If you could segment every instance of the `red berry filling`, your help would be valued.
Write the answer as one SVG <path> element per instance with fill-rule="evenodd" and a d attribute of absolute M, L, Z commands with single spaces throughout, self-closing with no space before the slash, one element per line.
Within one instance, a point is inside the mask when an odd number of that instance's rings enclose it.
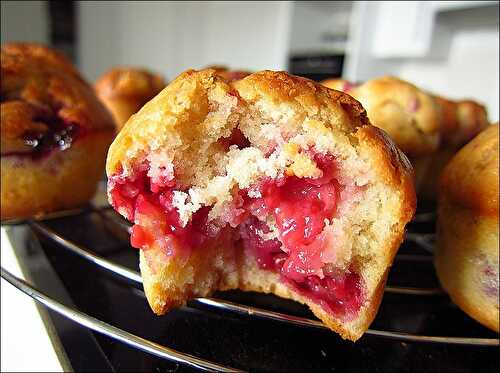
<path fill-rule="evenodd" d="M 173 204 L 173 183 L 165 183 L 161 180 L 157 183 L 153 182 L 151 178 L 147 176 L 147 171 L 143 170 L 132 181 L 118 176 L 110 178 L 109 187 L 113 207 L 134 223 L 131 232 L 131 245 L 137 248 L 147 250 L 155 245 L 164 250 L 169 255 L 177 254 L 188 255 L 190 250 L 203 244 L 206 240 L 217 236 L 221 228 L 208 221 L 209 207 L 203 207 L 194 213 L 191 220 L 183 227 L 178 213 Z"/>
<path fill-rule="evenodd" d="M 325 269 L 329 254 L 325 252 L 331 243 L 324 231 L 325 222 L 334 216 L 342 187 L 335 178 L 337 171 L 335 159 L 330 155 L 311 154 L 317 165 L 322 171 L 322 177 L 314 179 L 291 176 L 273 180 L 267 178 L 245 191 L 240 191 L 229 210 L 233 215 L 226 222 L 208 220 L 209 207 L 204 207 L 195 212 L 187 224 L 182 226 L 178 212 L 172 203 L 175 181 L 160 182 L 148 176 L 148 165 L 143 165 L 133 179 L 116 176 L 110 178 L 109 189 L 112 204 L 116 209 L 134 223 L 131 235 L 131 246 L 146 250 L 152 247 L 160 248 L 168 255 L 189 255 L 190 251 L 219 236 L 222 229 L 238 228 L 243 245 L 255 258 L 260 268 L 280 273 L 281 280 L 304 296 L 321 305 L 325 310 L 345 319 L 351 319 L 358 313 L 363 301 L 363 280 L 353 269 L 346 271 Z M 265 219 L 275 221 L 277 233 L 272 233 Z"/>
<path fill-rule="evenodd" d="M 265 240 L 262 235 L 270 232 L 270 230 L 266 223 L 259 220 L 254 216 L 250 216 L 246 222 L 241 225 L 240 230 L 243 243 L 248 250 L 251 250 L 260 268 L 270 270 L 279 271 L 287 257 L 286 253 L 282 251 L 282 244 L 277 238 Z"/>
<path fill-rule="evenodd" d="M 363 289 L 362 280 L 358 274 L 354 272 L 346 272 L 333 275 L 327 275 L 322 279 L 317 276 L 309 276 L 302 282 L 289 282 L 291 287 L 306 297 L 321 305 L 326 310 L 347 320 L 353 319 L 359 310 L 363 302 Z"/>
<path fill-rule="evenodd" d="M 227 151 L 231 145 L 235 145 L 240 149 L 246 148 L 246 147 L 250 146 L 250 142 L 249 141 L 244 135 L 241 131 L 241 130 L 237 128 L 232 131 L 232 132 L 230 136 L 226 138 L 222 138 L 218 140 L 223 146 Z"/>
<path fill-rule="evenodd" d="M 280 272 L 282 280 L 305 296 L 318 303 L 331 312 L 346 318 L 353 317 L 362 305 L 362 285 L 361 278 L 355 272 L 341 273 L 323 271 L 326 243 L 322 234 L 326 219 L 330 219 L 334 216 L 339 195 L 340 186 L 334 177 L 336 172 L 335 161 L 331 155 L 322 156 L 318 154 L 313 157 L 324 175 L 317 179 L 298 178 L 294 176 L 277 181 L 267 180 L 251 192 L 258 191 L 261 197 L 247 200 L 247 208 L 254 216 L 241 226 L 241 234 L 246 248 L 251 250 L 261 268 Z M 269 229 L 266 224 L 258 220 L 255 216 L 262 218 L 271 214 L 275 219 L 280 240 L 276 239 L 264 240 L 261 235 L 268 233 Z"/>
<path fill-rule="evenodd" d="M 53 150 L 58 150 L 62 151 L 70 148 L 76 139 L 82 137 L 83 133 L 82 129 L 76 124 L 66 121 L 57 115 L 45 112 L 32 120 L 36 122 L 47 124 L 48 130 L 43 132 L 29 131 L 23 135 L 23 141 L 31 150 L 27 152 L 14 152 L 2 153 L 2 156 L 29 156 L 35 160 L 43 158 L 51 154 Z"/>

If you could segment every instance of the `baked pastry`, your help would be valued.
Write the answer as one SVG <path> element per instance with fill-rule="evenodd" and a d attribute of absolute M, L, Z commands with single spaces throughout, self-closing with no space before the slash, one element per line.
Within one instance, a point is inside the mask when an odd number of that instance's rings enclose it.
<path fill-rule="evenodd" d="M 481 323 L 491 329 L 499 332 L 499 181 L 499 125 L 491 125 L 458 152 L 444 170 L 439 186 L 438 229 L 437 243 L 434 262 L 441 285 L 449 294 L 451 298 L 462 310 Z"/>
<path fill-rule="evenodd" d="M 370 80 L 359 85 L 344 82 L 344 90 L 359 101 L 366 110 L 371 122 L 376 126 L 383 129 L 387 132 L 410 159 L 429 155 L 437 149 L 439 144 L 439 111 L 434 98 L 410 83 L 390 76 L 386 76 Z"/>
<path fill-rule="evenodd" d="M 238 289 L 271 293 L 306 304 L 327 325 L 345 338 L 356 340 L 363 334 L 376 314 L 390 266 L 403 237 L 405 224 L 411 219 L 416 206 L 410 164 L 385 133 L 370 125 L 362 106 L 348 95 L 328 89 L 307 79 L 291 76 L 284 72 L 262 71 L 229 84 L 219 77 L 217 71 L 210 69 L 183 73 L 127 123 L 110 147 L 107 162 L 109 200 L 117 211 L 134 223 L 131 235 L 131 245 L 140 249 L 140 265 L 146 295 L 154 313 L 162 314 L 194 297 L 207 296 L 216 290 Z"/>
<path fill-rule="evenodd" d="M 388 76 L 370 80 L 362 84 L 354 84 L 342 79 L 328 79 L 321 83 L 327 87 L 345 92 L 359 100 L 366 109 L 371 122 L 376 126 L 385 130 L 410 159 L 415 170 L 415 183 L 420 198 L 429 201 L 435 201 L 438 179 L 445 165 L 460 148 L 487 126 L 488 122 L 485 107 L 471 100 L 454 101 L 427 93 L 408 82 L 393 77 Z"/>
<path fill-rule="evenodd" d="M 442 143 L 446 146 L 454 146 L 461 147 L 475 137 L 479 133 L 488 126 L 489 122 L 487 116 L 486 108 L 482 105 L 472 100 L 467 100 L 453 101 L 445 99 L 441 97 L 436 97 L 439 106 L 442 113 L 441 125 Z"/>
<path fill-rule="evenodd" d="M 95 83 L 95 90 L 98 96 L 107 108 L 112 114 L 118 131 L 122 128 L 131 115 L 135 114 L 143 105 L 159 93 L 166 85 L 164 79 L 159 75 L 146 70 L 133 67 L 123 66 L 113 68 L 105 72 Z"/>
<path fill-rule="evenodd" d="M 400 148 L 409 158 L 415 170 L 415 182 L 416 184 L 417 192 L 432 161 L 431 155 L 438 149 L 440 137 L 439 126 L 439 113 L 437 105 L 433 97 L 410 83 L 390 76 L 379 77 L 359 85 L 351 84 L 345 81 L 326 82 L 331 87 L 335 85 L 359 101 L 366 110 L 371 122 L 376 126 L 386 131 Z"/>
<path fill-rule="evenodd" d="M 437 196 L 438 182 L 440 176 L 445 166 L 462 146 L 463 146 L 489 125 L 486 109 L 483 105 L 471 100 L 453 101 L 442 97 L 434 96 L 440 112 L 440 145 L 432 157 L 432 167 L 428 167 L 422 179 L 419 190 L 419 197 L 429 201 L 435 201 Z"/>
<path fill-rule="evenodd" d="M 353 83 L 343 79 L 337 78 L 331 78 L 325 80 L 321 82 L 321 84 L 328 88 L 344 92 L 344 93 L 348 93 L 354 88 L 358 86 L 358 84 Z"/>
<path fill-rule="evenodd" d="M 61 209 L 67 209 L 83 204 L 91 198 L 103 173 L 106 151 L 113 138 L 113 122 L 109 114 L 96 97 L 91 87 L 85 82 L 72 64 L 61 54 L 41 44 L 2 44 L 1 54 L 1 219 L 17 218 L 41 214 Z"/>
<path fill-rule="evenodd" d="M 233 82 L 233 81 L 242 79 L 247 76 L 251 74 L 251 72 L 243 70 L 231 70 L 225 66 L 217 65 L 214 65 L 206 67 L 206 69 L 212 69 L 217 71 L 215 72 L 227 82 Z"/>

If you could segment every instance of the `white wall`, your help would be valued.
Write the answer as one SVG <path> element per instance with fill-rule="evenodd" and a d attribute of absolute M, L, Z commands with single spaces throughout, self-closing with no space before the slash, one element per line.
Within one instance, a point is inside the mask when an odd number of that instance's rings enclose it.
<path fill-rule="evenodd" d="M 451 13 L 438 19 L 442 26 L 450 31 L 452 36 L 447 57 L 443 59 L 434 59 L 425 60 L 411 59 L 402 63 L 399 69 L 399 75 L 430 90 L 455 99 L 464 98 L 474 98 L 487 105 L 490 120 L 495 121 L 499 120 L 499 43 L 498 6 L 496 12 L 486 8 Z"/>
<path fill-rule="evenodd" d="M 345 46 L 345 41 L 341 38 L 347 36 L 352 5 L 352 1 L 295 1 L 293 5 L 293 9 L 290 45 L 290 52 L 296 54 L 309 53 L 323 53 L 334 52 L 340 50 L 342 53 Z"/>
<path fill-rule="evenodd" d="M 94 80 L 107 69 L 118 64 L 138 65 L 148 67 L 166 75 L 168 79 L 172 79 L 181 72 L 189 68 L 197 68 L 212 64 L 226 64 L 234 68 L 244 68 L 252 70 L 269 69 L 286 69 L 291 3 L 285 2 L 140 2 L 95 2 L 85 1 L 78 4 L 79 21 L 78 26 L 79 44 L 78 55 L 79 67 L 89 79 Z"/>
<path fill-rule="evenodd" d="M 33 42 L 48 43 L 48 14 L 47 3 L 44 1 L 0 1 L 1 11 L 1 42 Z"/>
<path fill-rule="evenodd" d="M 380 14 L 380 7 L 378 2 L 371 1 L 354 2 L 351 17 L 351 21 L 349 29 L 349 39 L 347 43 L 345 59 L 343 71 L 343 77 L 354 82 L 361 82 L 377 76 L 389 74 L 395 74 L 395 70 L 398 64 L 389 60 L 381 60 L 374 57 L 371 52 L 372 47 L 376 30 L 376 21 Z"/>
<path fill-rule="evenodd" d="M 400 30 L 398 24 L 389 22 L 391 17 L 386 8 L 401 6 L 390 2 L 360 2 L 354 4 L 348 51 L 343 75 L 347 78 L 356 81 L 361 81 L 386 74 L 399 76 L 435 93 L 457 99 L 462 98 L 471 98 L 486 104 L 490 121 L 499 121 L 499 27 L 498 2 L 494 3 L 484 1 L 479 3 L 453 2 L 449 3 L 437 2 L 422 3 L 418 6 L 434 6 L 435 10 L 432 21 L 433 32 L 428 48 L 422 48 L 420 44 L 414 54 L 411 48 L 385 48 L 384 53 L 391 52 L 393 58 L 380 58 L 374 56 L 383 54 L 373 49 L 382 44 L 374 39 L 381 37 L 376 24 L 385 23 L 387 27 L 385 42 L 392 43 L 393 38 L 403 38 L 406 34 Z M 425 32 L 407 35 L 411 38 L 425 37 Z M 424 27 L 421 22 L 418 27 Z M 420 56 L 415 58 L 412 54 Z"/>

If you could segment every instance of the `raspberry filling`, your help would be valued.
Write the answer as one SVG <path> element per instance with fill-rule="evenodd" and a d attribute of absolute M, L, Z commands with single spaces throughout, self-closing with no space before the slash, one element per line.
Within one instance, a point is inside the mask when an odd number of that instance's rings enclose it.
<path fill-rule="evenodd" d="M 250 146 L 250 142 L 249 141 L 244 135 L 241 131 L 241 130 L 237 128 L 235 129 L 234 129 L 229 137 L 219 139 L 219 141 L 226 150 L 227 151 L 231 145 L 235 145 L 240 149 L 246 148 L 246 147 Z"/>
<path fill-rule="evenodd" d="M 245 247 L 252 252 L 261 268 L 280 272 L 281 280 L 306 297 L 321 305 L 325 309 L 334 314 L 349 319 L 354 317 L 363 303 L 363 285 L 360 276 L 351 269 L 347 271 L 324 270 L 328 247 L 331 243 L 323 232 L 326 219 L 330 219 L 334 216 L 339 195 L 340 186 L 334 177 L 336 171 L 335 162 L 332 156 L 316 154 L 314 158 L 317 165 L 323 172 L 323 176 L 317 179 L 298 178 L 294 176 L 279 181 L 265 180 L 257 189 L 252 191 L 252 195 L 256 194 L 262 197 L 247 200 L 247 208 L 253 216 L 239 228 Z M 269 235 L 268 225 L 259 220 L 270 215 L 275 219 L 279 238 L 264 239 Z"/>
<path fill-rule="evenodd" d="M 66 121 L 57 115 L 46 113 L 32 119 L 32 121 L 47 124 L 48 130 L 43 132 L 31 131 L 24 133 L 23 137 L 23 141 L 29 150 L 25 152 L 12 152 L 2 153 L 2 156 L 29 156 L 35 160 L 43 158 L 49 155 L 56 150 L 62 151 L 71 147 L 75 140 L 83 135 L 82 129 L 78 125 Z"/>
<path fill-rule="evenodd" d="M 117 176 L 110 178 L 109 187 L 113 207 L 134 224 L 131 230 L 131 245 L 136 248 L 147 250 L 155 246 L 164 250 L 167 255 L 189 255 L 191 249 L 198 247 L 209 239 L 216 238 L 221 228 L 208 221 L 209 207 L 203 207 L 194 213 L 191 220 L 183 227 L 178 212 L 173 204 L 174 183 L 156 178 L 154 180 L 147 175 L 147 170 L 143 170 L 137 174 L 134 180 L 126 179 Z"/>
<path fill-rule="evenodd" d="M 305 297 L 322 306 L 326 311 L 348 320 L 354 318 L 362 305 L 364 283 L 353 267 L 343 271 L 332 267 L 329 251 L 332 245 L 332 238 L 324 230 L 326 222 L 334 216 L 342 187 L 335 178 L 337 170 L 334 156 L 317 154 L 312 156 L 323 175 L 317 179 L 286 176 L 276 179 L 265 178 L 247 190 L 241 190 L 234 200 L 233 213 L 230 225 L 217 220 L 209 221 L 208 216 L 211 207 L 204 207 L 195 212 L 189 222 L 183 227 L 178 212 L 173 203 L 176 178 L 169 180 L 148 177 L 148 165 L 144 164 L 136 171 L 134 179 L 112 176 L 109 181 L 109 192 L 114 208 L 134 223 L 131 233 L 131 245 L 144 251 L 154 247 L 162 249 L 167 255 L 186 255 L 203 244 L 220 236 L 222 229 L 237 229 L 243 245 L 255 258 L 260 268 L 279 273 L 281 281 Z"/>

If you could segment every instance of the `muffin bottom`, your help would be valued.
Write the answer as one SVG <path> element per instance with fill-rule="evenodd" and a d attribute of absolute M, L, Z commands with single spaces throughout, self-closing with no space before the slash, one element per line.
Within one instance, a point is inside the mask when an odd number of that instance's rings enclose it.
<path fill-rule="evenodd" d="M 75 142 L 70 148 L 63 151 L 55 150 L 43 158 L 35 159 L 27 155 L 18 156 L 14 155 L 1 157 L 1 219 L 21 218 L 31 216 L 41 216 L 50 212 L 77 207 L 88 201 L 93 195 L 104 170 L 105 156 L 113 135 L 113 131 L 97 131 L 89 134 Z"/>

